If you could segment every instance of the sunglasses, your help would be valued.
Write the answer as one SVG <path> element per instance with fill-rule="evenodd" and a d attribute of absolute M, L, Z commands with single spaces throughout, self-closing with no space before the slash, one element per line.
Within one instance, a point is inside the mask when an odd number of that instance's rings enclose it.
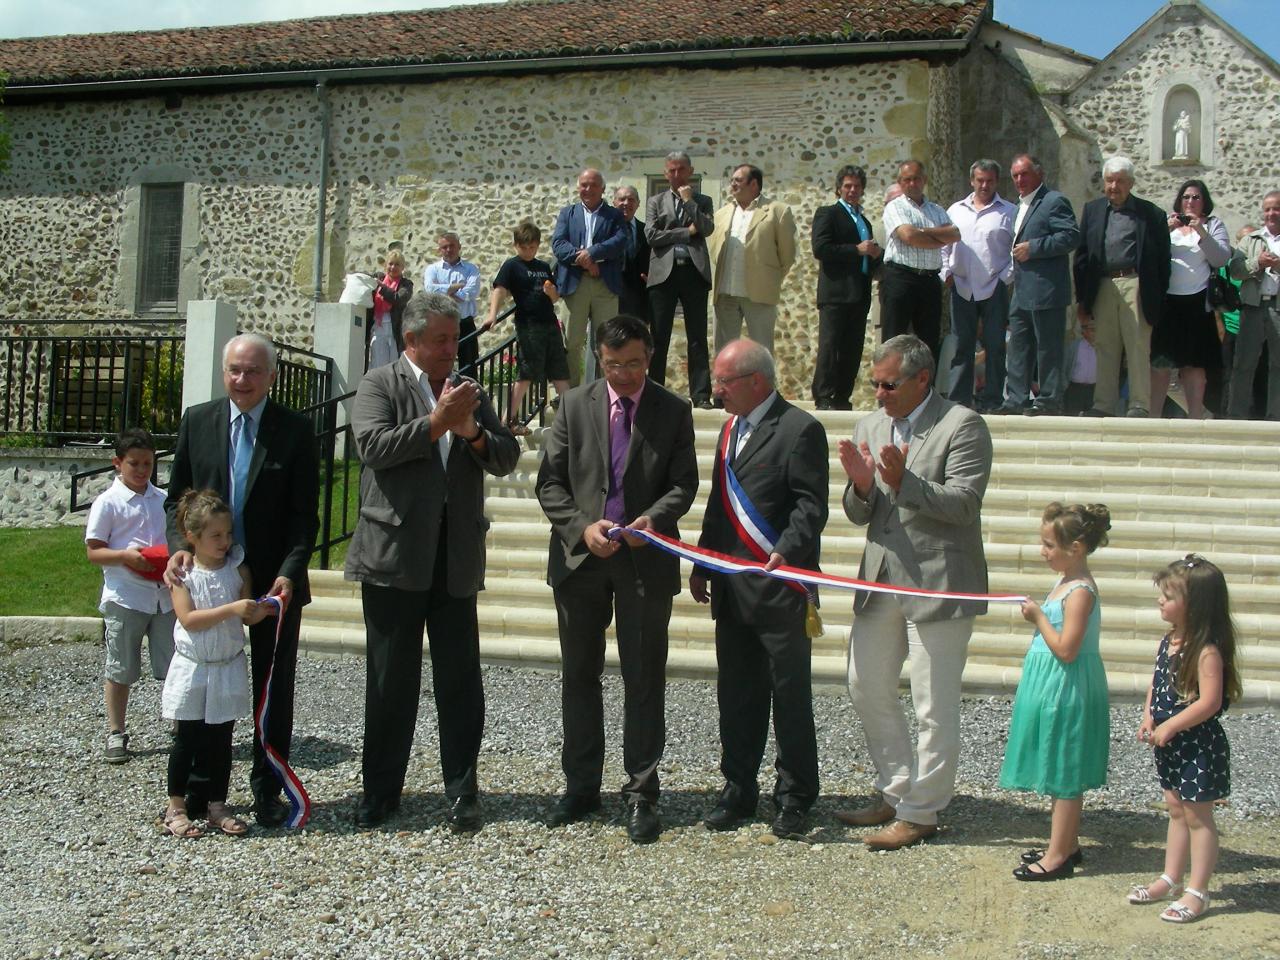
<path fill-rule="evenodd" d="M 882 390 L 886 392 L 892 392 L 912 378 L 909 377 L 902 377 L 894 381 L 881 381 L 870 378 L 869 383 L 874 390 Z"/>

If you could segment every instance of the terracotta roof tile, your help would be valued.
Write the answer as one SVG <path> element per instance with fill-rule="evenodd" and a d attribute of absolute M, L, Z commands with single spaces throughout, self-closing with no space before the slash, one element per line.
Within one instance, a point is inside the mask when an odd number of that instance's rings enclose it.
<path fill-rule="evenodd" d="M 0 67 L 10 73 L 10 86 L 109 80 L 189 77 L 315 69 L 443 63 L 477 63 L 521 59 L 818 44 L 956 40 L 968 37 L 988 10 L 990 0 L 700 0 L 673 19 L 669 0 L 527 0 L 509 3 L 307 19 L 245 25 L 0 40 Z"/>

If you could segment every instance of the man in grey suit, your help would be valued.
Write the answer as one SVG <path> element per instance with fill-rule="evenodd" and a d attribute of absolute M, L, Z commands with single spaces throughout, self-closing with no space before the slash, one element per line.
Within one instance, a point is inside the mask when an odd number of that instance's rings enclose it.
<path fill-rule="evenodd" d="M 366 632 L 367 676 L 362 774 L 364 791 L 355 816 L 358 826 L 371 827 L 384 821 L 398 810 L 412 744 L 420 691 L 424 623 L 429 641 L 448 823 L 457 832 L 478 829 L 481 819 L 476 770 L 486 711 L 479 662 L 476 593 L 483 588 L 485 557 L 484 474 L 502 476 L 512 472 L 520 455 L 519 443 L 503 425 L 475 381 L 452 378 L 460 324 L 456 305 L 447 295 L 418 293 L 410 300 L 402 317 L 405 351 L 395 362 L 369 372 L 359 385 L 351 424 L 362 464 L 360 517 L 346 558 L 345 578 L 360 582 Z"/>
<path fill-rule="evenodd" d="M 994 413 L 1038 415 L 1062 413 L 1066 387 L 1064 356 L 1066 310 L 1072 300 L 1071 253 L 1078 245 L 1080 233 L 1072 207 L 1067 197 L 1045 185 L 1041 161 L 1028 154 L 1018 154 L 1012 161 L 1010 173 L 1020 197 L 1014 227 L 1013 261 L 1014 265 L 1013 286 L 1009 308 L 1009 337 L 1005 402 Z M 1037 370 L 1039 389 L 1034 404 L 1029 402 L 1033 370 Z"/>
<path fill-rule="evenodd" d="M 966 407 L 943 398 L 933 389 L 934 361 L 927 344 L 912 335 L 900 335 L 885 342 L 873 352 L 871 378 L 880 410 L 858 421 L 853 441 L 841 440 L 838 455 L 849 480 L 843 496 L 844 512 L 853 523 L 867 529 L 859 578 L 879 583 L 949 592 L 986 593 L 987 575 L 979 513 L 992 466 L 992 442 L 984 419 Z M 850 638 L 849 687 L 876 770 L 879 798 L 871 807 L 836 814 L 844 822 L 857 827 L 893 823 L 863 841 L 873 849 L 898 849 L 936 834 L 938 814 L 952 798 L 959 751 L 959 713 L 962 677 L 974 617 L 986 611 L 986 602 L 933 599 L 859 591 L 854 599 L 855 619 Z M 907 660 L 919 733 L 914 751 L 896 689 L 902 667 Z"/>
<path fill-rule="evenodd" d="M 597 328 L 596 355 L 604 378 L 567 392 L 548 436 L 537 480 L 537 496 L 552 526 L 547 578 L 554 591 L 562 657 L 563 766 L 567 788 L 548 820 L 552 827 L 573 823 L 599 808 L 605 746 L 601 681 L 607 628 L 614 615 L 624 691 L 624 765 L 629 778 L 621 791 L 628 808 L 628 834 L 635 843 L 657 840 L 661 827 L 655 810 L 659 791 L 658 767 L 665 744 L 664 686 L 672 597 L 680 591 L 679 560 L 636 537 L 609 539 L 611 528 L 650 529 L 678 538 L 677 522 L 688 510 L 699 486 L 692 417 L 688 403 L 645 377 L 654 347 L 648 327 L 640 318 L 622 314 Z"/>
<path fill-rule="evenodd" d="M 694 170 L 688 154 L 676 151 L 666 155 L 665 174 L 671 189 L 649 199 L 647 206 L 645 233 L 651 250 L 647 282 L 649 293 L 654 341 L 654 353 L 649 372 L 651 382 L 665 384 L 667 358 L 677 301 L 683 309 L 687 342 L 689 392 L 694 405 L 704 409 L 711 406 L 710 366 L 707 339 L 707 297 L 711 287 L 712 273 L 706 238 L 715 230 L 712 198 L 694 191 L 690 181 Z"/>

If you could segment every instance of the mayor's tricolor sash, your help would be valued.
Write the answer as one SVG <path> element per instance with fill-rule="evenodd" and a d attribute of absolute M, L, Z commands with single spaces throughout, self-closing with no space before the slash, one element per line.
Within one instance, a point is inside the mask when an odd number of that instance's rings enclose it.
<path fill-rule="evenodd" d="M 268 741 L 267 732 L 275 657 L 274 651 L 264 682 L 259 707 L 255 717 L 256 732 L 269 764 L 281 782 L 291 809 L 284 825 L 293 828 L 300 828 L 306 824 L 311 814 L 311 804 L 309 796 L 302 783 L 286 761 Z M 275 634 L 275 646 L 278 650 L 286 604 L 281 596 L 268 596 L 258 599 L 259 604 L 273 604 L 277 609 L 277 624 Z"/>

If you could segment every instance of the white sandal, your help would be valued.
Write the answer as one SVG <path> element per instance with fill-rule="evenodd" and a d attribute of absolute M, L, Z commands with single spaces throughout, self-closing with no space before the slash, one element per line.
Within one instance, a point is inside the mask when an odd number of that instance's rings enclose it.
<path fill-rule="evenodd" d="M 1164 901 L 1181 897 L 1184 891 L 1181 885 L 1173 878 L 1163 872 L 1158 879 L 1166 883 L 1169 889 L 1163 895 L 1153 896 L 1149 891 L 1150 884 L 1145 886 L 1132 886 L 1127 898 L 1129 905 L 1139 905 Z"/>
<path fill-rule="evenodd" d="M 1202 917 L 1208 908 L 1210 900 L 1209 896 L 1203 892 L 1187 886 L 1184 891 L 1184 895 L 1189 895 L 1198 899 L 1202 903 L 1199 911 L 1193 911 L 1187 906 L 1181 903 L 1174 903 L 1167 907 L 1160 915 L 1161 919 L 1173 923 L 1190 923 Z"/>

